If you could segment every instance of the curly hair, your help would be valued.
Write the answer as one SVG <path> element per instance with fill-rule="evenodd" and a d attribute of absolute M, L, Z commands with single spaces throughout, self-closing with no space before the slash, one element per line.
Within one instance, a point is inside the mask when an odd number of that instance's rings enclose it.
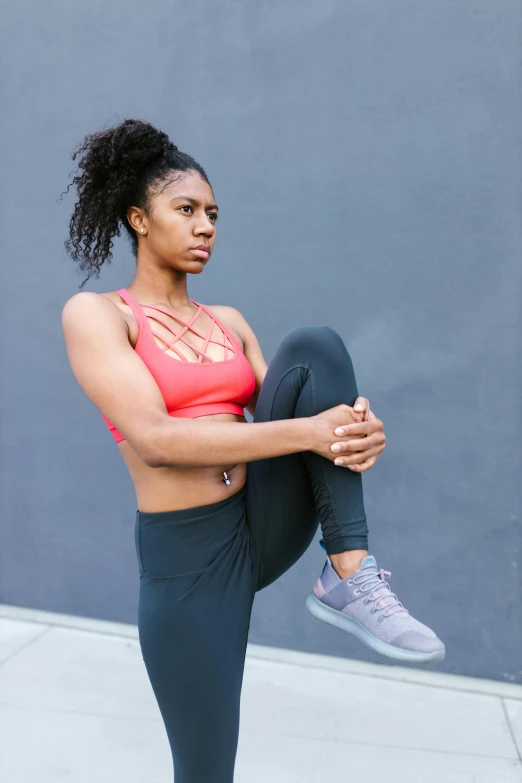
<path fill-rule="evenodd" d="M 73 160 L 79 157 L 76 174 L 64 193 L 73 185 L 77 185 L 78 197 L 69 225 L 69 236 L 65 243 L 67 253 L 88 275 L 80 286 L 80 290 L 93 274 L 98 278 L 102 264 L 112 260 L 113 237 L 120 235 L 122 225 L 128 231 L 135 257 L 137 254 L 137 236 L 126 218 L 130 206 L 138 206 L 148 213 L 151 199 L 176 178 L 176 172 L 195 171 L 209 182 L 203 168 L 190 156 L 178 150 L 166 134 L 147 122 L 134 119 L 125 119 L 118 125 L 87 135 L 72 155 Z"/>

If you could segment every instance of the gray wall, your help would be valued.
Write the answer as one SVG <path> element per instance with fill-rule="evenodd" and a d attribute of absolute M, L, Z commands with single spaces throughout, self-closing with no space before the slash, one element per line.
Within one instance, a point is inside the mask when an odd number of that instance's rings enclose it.
<path fill-rule="evenodd" d="M 132 483 L 100 415 L 78 387 L 67 362 L 60 323 L 61 308 L 82 281 L 62 248 L 74 199 L 71 195 L 57 203 L 73 165 L 68 155 L 86 134 L 126 115 L 155 122 L 206 167 L 222 210 L 217 249 L 205 274 L 189 282 L 190 296 L 208 304 L 227 303 L 239 308 L 254 327 L 269 361 L 281 337 L 296 324 L 329 324 L 342 334 L 352 354 L 360 390 L 385 425 L 389 445 L 380 463 L 363 477 L 372 548 L 382 566 L 393 571 L 392 586 L 414 614 L 435 628 L 448 644 L 448 655 L 440 670 L 521 682 L 520 484 L 521 452 L 521 80 L 520 3 L 513 0 L 406 0 L 243 2 L 68 2 L 10 4 L 4 11 L 0 46 L 6 71 L 2 89 L 1 372 L 1 493 L 0 602 L 135 623 L 138 585 L 133 539 L 135 500 Z M 310 618 L 302 604 L 324 560 L 317 543 L 288 574 L 257 597 L 251 632 L 251 641 L 383 662 L 349 637 Z M 130 284 L 135 268 L 128 244 L 121 239 L 113 263 L 86 290 L 106 291 Z"/>

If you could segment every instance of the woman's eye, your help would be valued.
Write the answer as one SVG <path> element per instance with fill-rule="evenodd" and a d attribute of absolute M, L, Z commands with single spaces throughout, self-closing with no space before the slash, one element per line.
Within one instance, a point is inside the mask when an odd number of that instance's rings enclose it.
<path fill-rule="evenodd" d="M 216 222 L 218 218 L 218 217 L 217 213 L 207 213 L 209 218 L 213 221 L 211 222 Z"/>
<path fill-rule="evenodd" d="M 190 212 L 192 211 L 192 207 L 189 205 L 183 205 L 180 209 L 184 210 L 188 210 Z"/>

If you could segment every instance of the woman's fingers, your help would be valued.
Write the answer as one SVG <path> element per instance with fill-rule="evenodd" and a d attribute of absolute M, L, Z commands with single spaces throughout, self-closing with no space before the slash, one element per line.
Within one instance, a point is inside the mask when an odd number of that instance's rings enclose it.
<path fill-rule="evenodd" d="M 335 465 L 348 468 L 355 472 L 361 473 L 373 467 L 385 449 L 386 437 L 383 432 L 384 426 L 382 421 L 378 419 L 370 409 L 368 400 L 364 398 L 358 398 L 355 403 L 361 403 L 364 408 L 364 417 L 362 421 L 338 427 L 335 431 L 335 436 L 350 436 L 354 439 L 337 442 L 331 445 L 331 450 L 340 454 L 334 461 Z"/>
<path fill-rule="evenodd" d="M 352 466 L 345 466 L 350 469 L 354 472 L 361 473 L 373 467 L 378 458 L 377 457 L 373 457 L 363 463 L 351 465 Z"/>
<path fill-rule="evenodd" d="M 368 435 L 376 432 L 383 431 L 384 427 L 383 422 L 377 418 L 370 418 L 369 420 L 345 425 L 336 428 L 335 435 L 347 436 L 364 435 Z"/>
<path fill-rule="evenodd" d="M 358 397 L 355 401 L 353 406 L 354 412 L 359 414 L 362 413 L 363 415 L 363 421 L 365 421 L 369 418 L 368 413 L 369 415 L 370 405 L 369 400 L 363 397 Z"/>
<path fill-rule="evenodd" d="M 334 463 L 338 466 L 361 465 L 373 457 L 377 458 L 382 454 L 383 448 L 381 447 L 376 447 L 362 452 L 354 453 L 340 457 L 335 458 Z"/>
<path fill-rule="evenodd" d="M 331 450 L 340 454 L 363 451 L 380 446 L 384 448 L 386 437 L 383 432 L 376 432 L 365 437 L 336 443 L 331 446 Z"/>

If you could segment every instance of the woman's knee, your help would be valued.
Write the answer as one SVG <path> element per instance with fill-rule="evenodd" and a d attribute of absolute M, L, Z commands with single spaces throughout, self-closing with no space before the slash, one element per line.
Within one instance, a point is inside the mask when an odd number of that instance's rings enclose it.
<path fill-rule="evenodd" d="M 286 347 L 298 352 L 303 349 L 308 357 L 311 351 L 315 350 L 320 356 L 333 350 L 346 354 L 347 349 L 342 338 L 336 330 L 329 326 L 325 325 L 312 326 L 302 325 L 294 328 L 284 336 L 282 343 Z"/>

